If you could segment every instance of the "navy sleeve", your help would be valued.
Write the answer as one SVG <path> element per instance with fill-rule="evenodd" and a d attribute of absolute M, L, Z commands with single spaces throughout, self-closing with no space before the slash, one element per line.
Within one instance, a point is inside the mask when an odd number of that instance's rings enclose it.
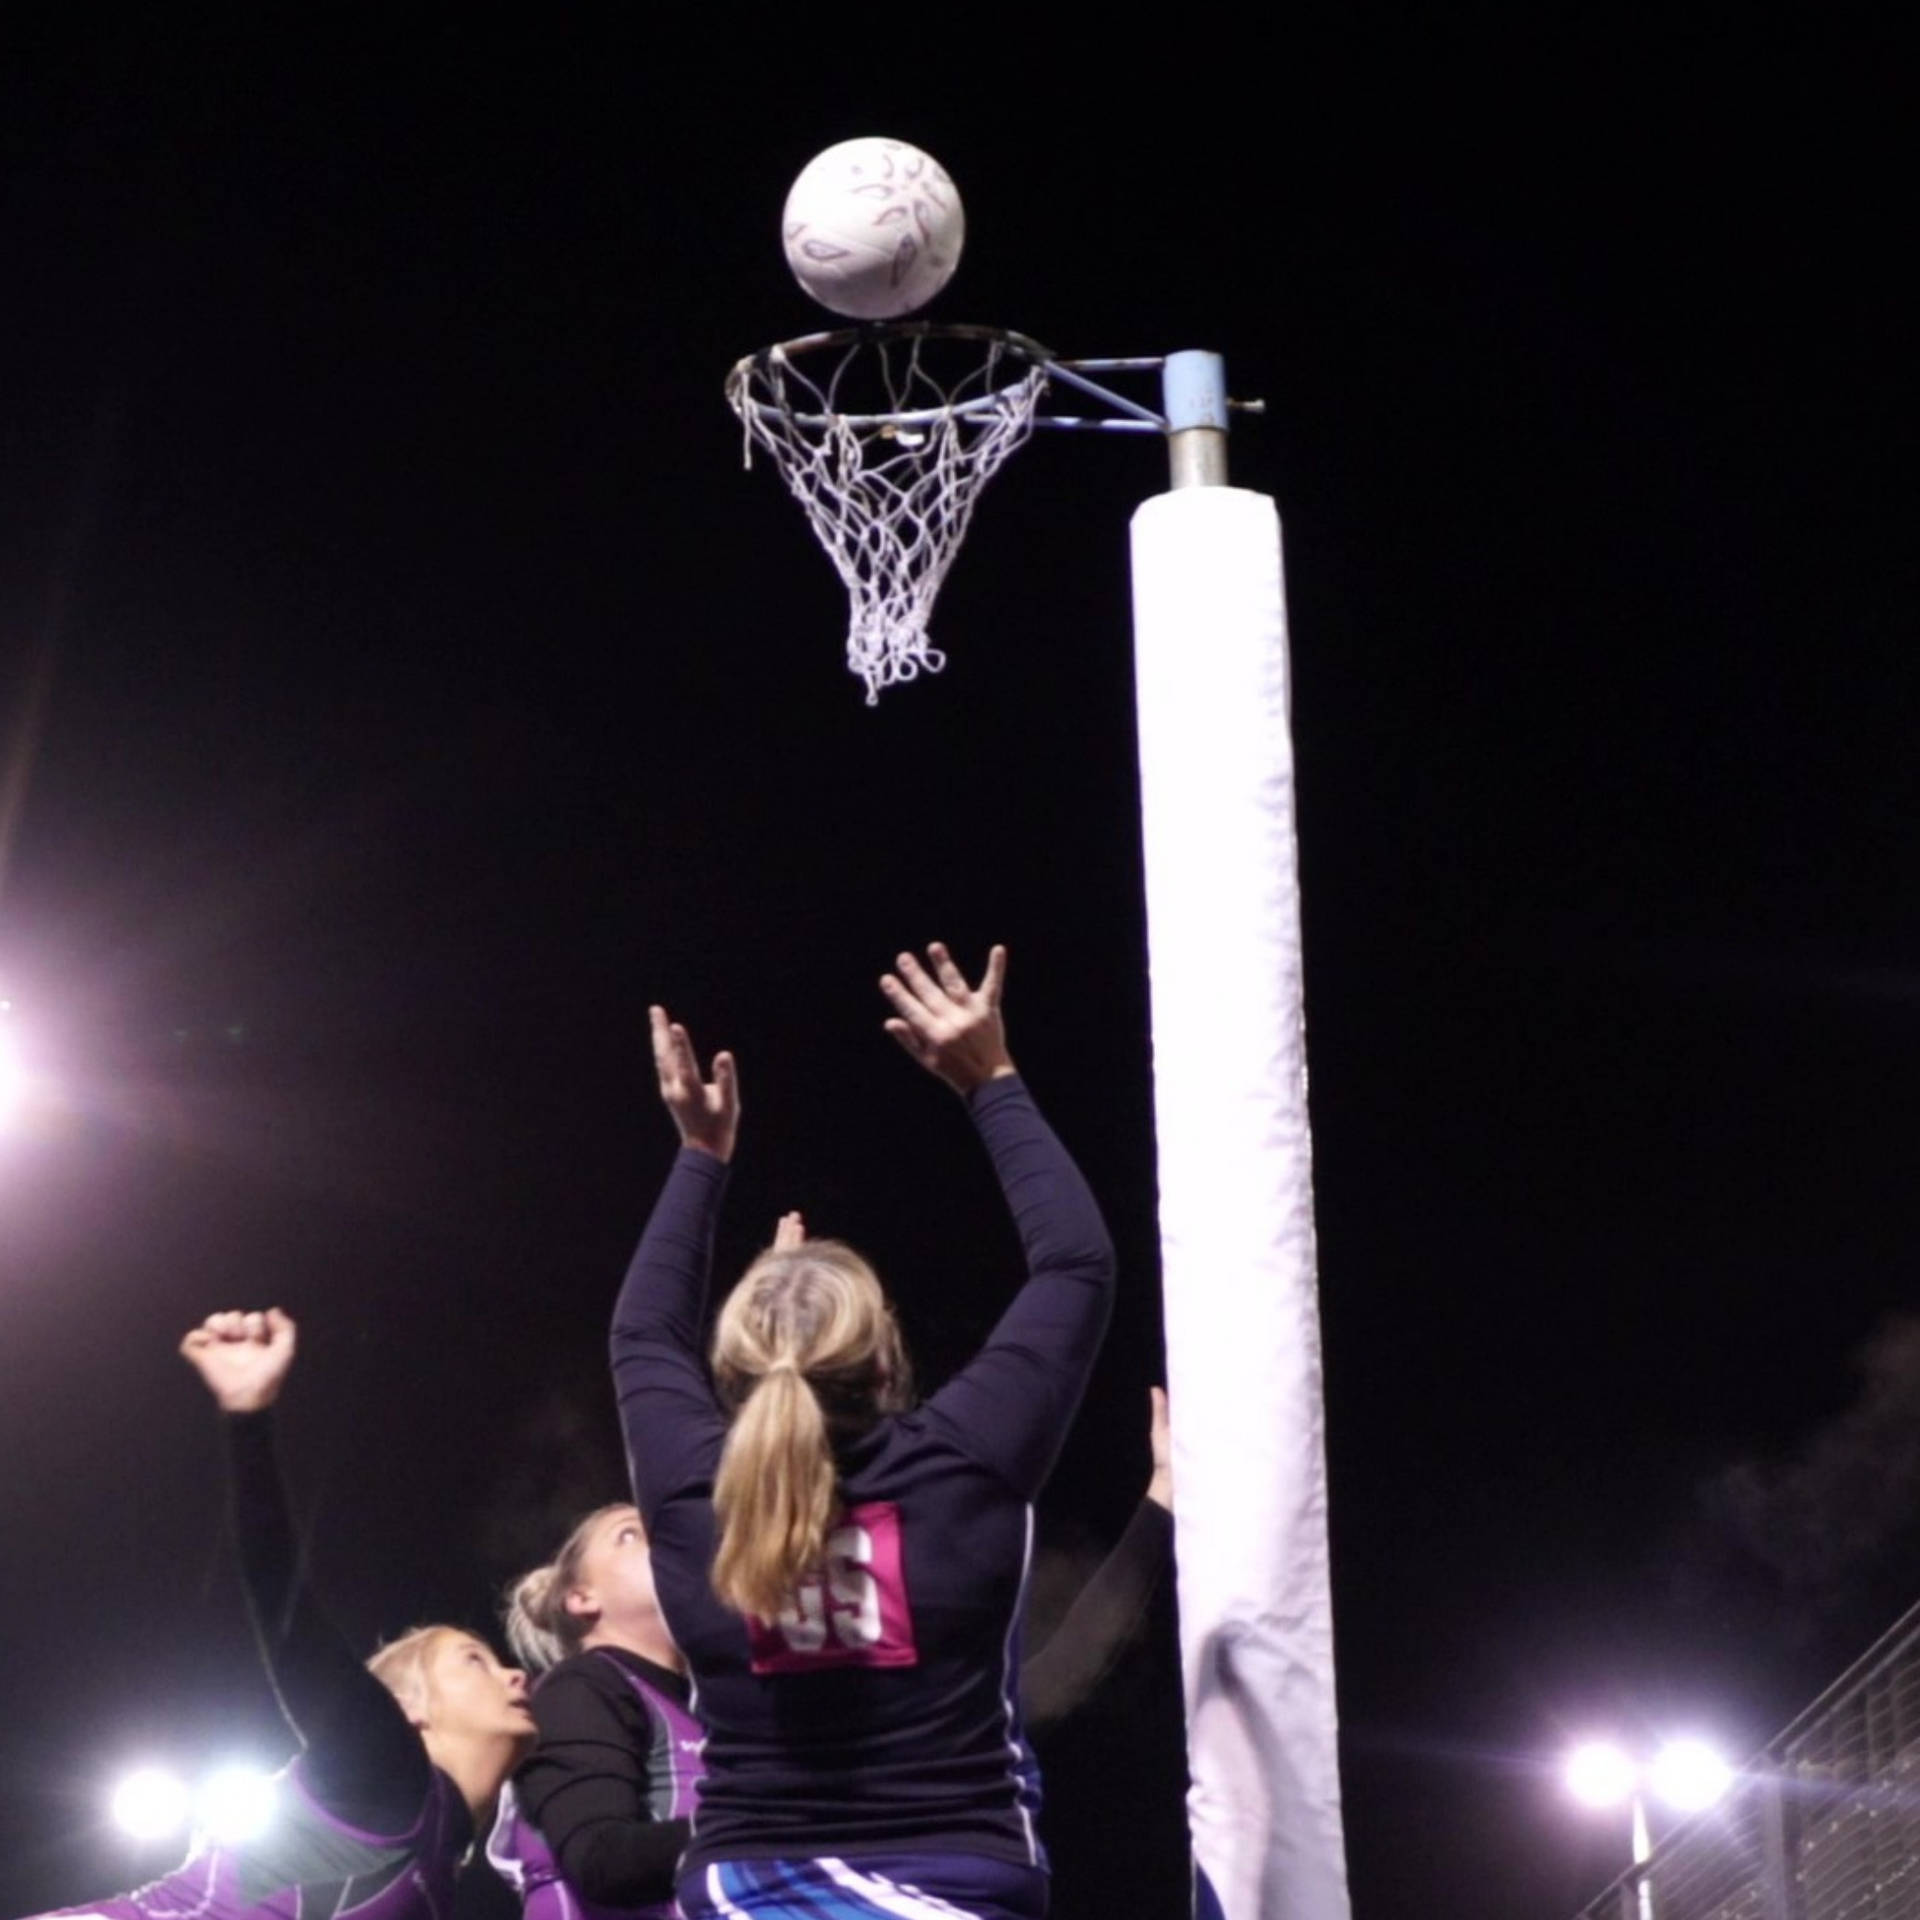
<path fill-rule="evenodd" d="M 431 1765 L 423 1744 L 391 1693 L 367 1670 L 311 1597 L 275 1454 L 271 1414 L 264 1412 L 226 1417 L 233 1520 L 244 1590 L 263 1660 L 286 1720 L 303 1744 L 301 1778 L 320 1806 L 349 1824 L 376 1835 L 403 1834 L 414 1824 L 431 1788 Z"/>
<path fill-rule="evenodd" d="M 543 1833 L 568 1882 L 589 1901 L 628 1908 L 671 1900 L 677 1863 L 691 1833 L 688 1820 L 653 1818 L 644 1758 L 651 1744 L 652 1728 L 645 1704 L 615 1676 L 609 1688 L 591 1669 L 569 1668 L 554 1673 L 534 1692 L 532 1706 L 540 1731 L 540 1745 L 515 1775 L 519 1802 Z"/>
<path fill-rule="evenodd" d="M 1029 1277 L 976 1357 L 928 1403 L 927 1416 L 943 1425 L 959 1448 L 1030 1500 L 1042 1487 L 1072 1420 L 1111 1313 L 1115 1260 L 1102 1216 L 1084 1178 L 1016 1075 L 992 1080 L 969 1095 L 968 1107 L 992 1161 L 1025 1251 Z"/>
<path fill-rule="evenodd" d="M 1144 1499 L 1117 1545 L 1085 1585 L 1047 1642 L 1021 1664 L 1019 1680 L 1023 1720 L 1030 1733 L 1044 1734 L 1087 1699 L 1138 1635 L 1171 1556 L 1173 1516 L 1152 1499 Z"/>
<path fill-rule="evenodd" d="M 727 1167 L 711 1154 L 684 1146 L 678 1153 L 634 1255 L 615 1308 L 610 1341 L 612 1368 L 636 1502 L 649 1528 L 661 1503 L 670 1495 L 708 1477 L 726 1426 L 711 1389 L 700 1341 L 717 1221 L 727 1179 Z"/>

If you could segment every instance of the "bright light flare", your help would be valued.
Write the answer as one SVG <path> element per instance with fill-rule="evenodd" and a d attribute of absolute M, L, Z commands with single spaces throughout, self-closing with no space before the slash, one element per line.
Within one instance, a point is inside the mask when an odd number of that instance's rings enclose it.
<path fill-rule="evenodd" d="M 26 1087 L 26 1073 L 13 1040 L 4 1023 L 0 1020 L 0 1125 L 24 1102 Z"/>
<path fill-rule="evenodd" d="M 275 1807 L 275 1783 L 269 1775 L 254 1767 L 234 1765 L 217 1770 L 201 1785 L 195 1800 L 198 1825 L 218 1844 L 235 1845 L 258 1838 L 270 1823 Z"/>
<path fill-rule="evenodd" d="M 1650 1778 L 1654 1790 L 1662 1800 L 1679 1811 L 1698 1812 L 1716 1803 L 1730 1787 L 1734 1773 L 1721 1756 L 1704 1741 L 1688 1738 L 1667 1742 L 1653 1759 Z"/>
<path fill-rule="evenodd" d="M 1585 1805 L 1598 1808 L 1619 1805 L 1630 1797 L 1636 1784 L 1635 1768 L 1625 1752 L 1610 1743 L 1594 1741 L 1579 1745 L 1569 1757 L 1565 1771 L 1565 1782 L 1573 1797 Z"/>
<path fill-rule="evenodd" d="M 190 1801 L 187 1787 L 175 1774 L 160 1766 L 140 1767 L 120 1781 L 110 1801 L 113 1822 L 128 1835 L 141 1841 L 155 1841 L 175 1836 L 187 1827 Z"/>

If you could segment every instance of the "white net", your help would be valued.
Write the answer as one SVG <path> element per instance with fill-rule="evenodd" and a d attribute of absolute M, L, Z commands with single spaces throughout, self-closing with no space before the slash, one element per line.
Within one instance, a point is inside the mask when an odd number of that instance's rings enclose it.
<path fill-rule="evenodd" d="M 874 704 L 880 689 L 945 665 L 927 633 L 933 605 L 969 524 L 980 489 L 1030 432 L 1047 379 L 1046 366 L 992 335 L 905 328 L 819 336 L 742 359 L 727 378 L 727 398 L 745 426 L 748 464 L 755 440 L 771 454 L 847 588 L 851 606 L 846 658 Z M 802 348 L 816 372 L 801 366 Z"/>

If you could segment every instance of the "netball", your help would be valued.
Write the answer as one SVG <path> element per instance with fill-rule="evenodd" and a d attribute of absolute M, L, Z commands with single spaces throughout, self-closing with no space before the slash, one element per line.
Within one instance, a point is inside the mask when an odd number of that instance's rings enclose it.
<path fill-rule="evenodd" d="M 813 158 L 793 183 L 784 210 L 783 237 L 787 260 L 799 284 L 812 298 L 836 314 L 863 320 L 892 320 L 921 308 L 945 286 L 957 266 L 965 237 L 961 200 L 947 172 L 930 156 L 908 143 L 876 136 L 842 141 Z"/>

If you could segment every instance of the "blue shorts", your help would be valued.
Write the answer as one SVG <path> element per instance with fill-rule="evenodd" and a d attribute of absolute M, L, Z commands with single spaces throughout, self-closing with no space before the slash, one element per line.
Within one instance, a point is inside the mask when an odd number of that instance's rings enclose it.
<path fill-rule="evenodd" d="M 678 1897 L 687 1920 L 913 1920 L 1045 1920 L 1048 1876 L 1042 1869 L 979 1856 L 919 1854 L 716 1862 L 680 1879 Z"/>

